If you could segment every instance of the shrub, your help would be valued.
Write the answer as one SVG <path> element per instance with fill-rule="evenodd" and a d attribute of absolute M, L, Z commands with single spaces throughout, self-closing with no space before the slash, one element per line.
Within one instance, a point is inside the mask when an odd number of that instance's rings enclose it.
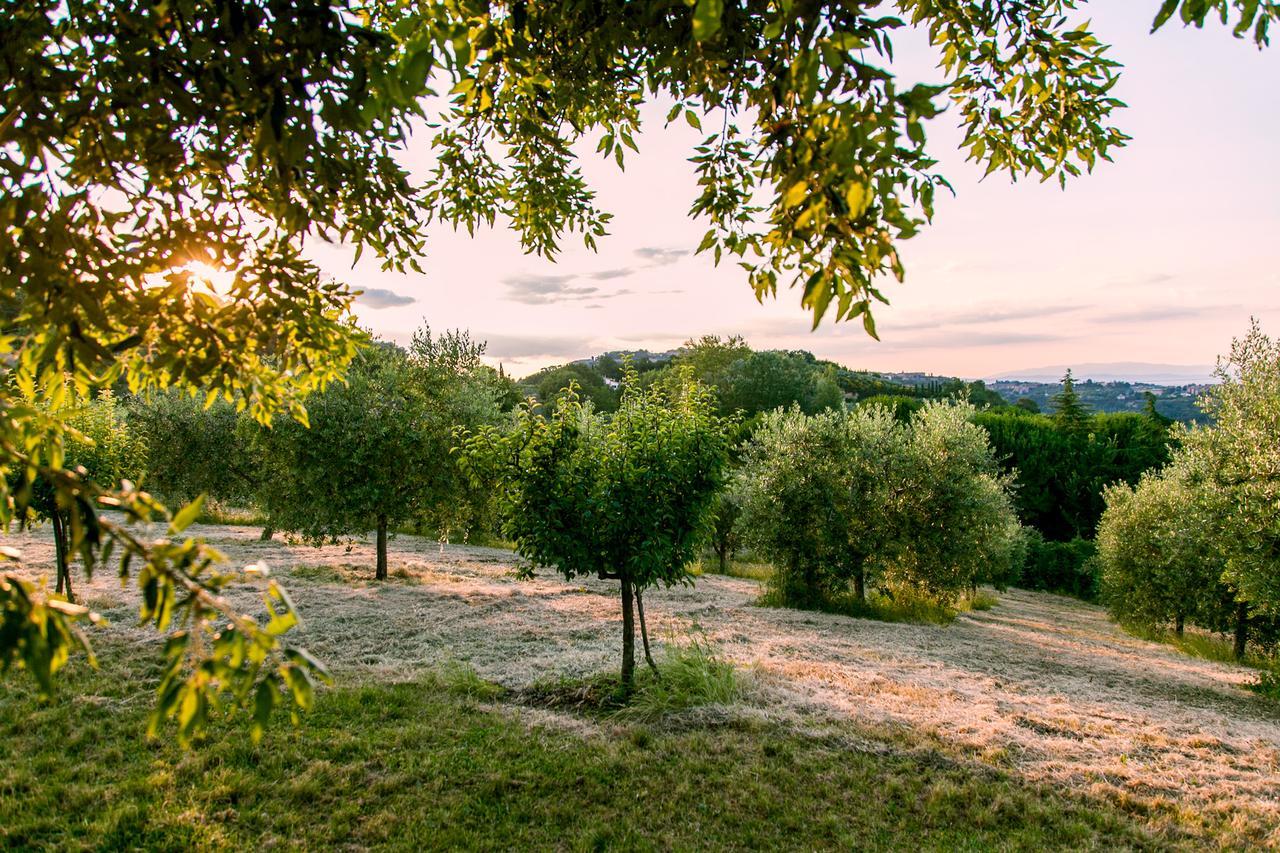
<path fill-rule="evenodd" d="M 1026 557 L 1017 585 L 1025 589 L 1046 591 L 1071 595 L 1087 601 L 1097 601 L 1101 593 L 1101 570 L 1096 558 L 1097 549 L 1093 541 L 1077 537 L 1065 542 L 1046 540 L 1033 532 L 1028 539 Z"/>

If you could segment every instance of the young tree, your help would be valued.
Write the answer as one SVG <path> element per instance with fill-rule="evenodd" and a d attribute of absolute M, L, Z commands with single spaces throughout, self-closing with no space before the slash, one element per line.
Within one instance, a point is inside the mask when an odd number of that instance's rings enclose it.
<path fill-rule="evenodd" d="M 728 564 L 735 556 L 742 542 L 741 518 L 742 496 L 736 483 L 731 481 L 716 497 L 713 512 L 713 525 L 711 535 L 711 547 L 717 557 L 720 574 L 727 574 Z"/>
<path fill-rule="evenodd" d="M 343 384 L 335 384 L 307 400 L 310 428 L 290 421 L 259 431 L 260 453 L 270 467 L 261 495 L 271 518 L 280 529 L 299 533 L 317 543 L 339 536 L 376 532 L 376 579 L 388 577 L 387 540 L 392 527 L 429 517 L 446 518 L 460 507 L 467 492 L 452 452 L 455 429 L 480 427 L 497 419 L 497 407 L 491 389 L 474 376 L 481 349 L 460 332 L 435 339 L 428 330 L 418 334 L 409 353 L 389 343 L 376 343 L 360 351 Z"/>
<path fill-rule="evenodd" d="M 725 422 L 715 414 L 715 404 L 710 391 L 686 376 L 678 387 L 665 383 L 641 389 L 634 371 L 628 371 L 616 414 L 597 413 L 571 389 L 546 416 L 525 405 L 513 432 L 486 429 L 467 436 L 462 450 L 474 477 L 498 482 L 505 532 L 532 568 L 553 566 L 567 578 L 591 576 L 619 582 L 623 625 L 621 679 L 625 691 L 634 685 L 634 627 L 637 611 L 648 656 L 642 593 L 653 586 L 692 582 L 687 567 L 710 532 L 714 502 L 729 458 Z"/>

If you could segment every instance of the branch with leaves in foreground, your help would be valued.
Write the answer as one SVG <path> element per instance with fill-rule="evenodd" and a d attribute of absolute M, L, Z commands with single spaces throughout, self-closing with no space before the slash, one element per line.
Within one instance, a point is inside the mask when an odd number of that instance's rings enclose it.
<path fill-rule="evenodd" d="M 237 573 L 216 570 L 226 557 L 197 539 L 175 539 L 200 515 L 203 497 L 172 514 L 155 498 L 126 481 L 117 489 L 106 489 L 82 479 L 77 472 L 42 463 L 8 442 L 0 442 L 0 461 L 25 469 L 15 504 L 22 506 L 22 491 L 38 476 L 52 485 L 61 508 L 69 514 L 71 549 L 80 555 L 88 572 L 118 555 L 121 581 L 134 578 L 141 595 L 140 622 L 168 634 L 164 646 L 164 666 L 148 731 L 154 734 L 167 718 L 176 719 L 179 741 L 188 742 L 203 730 L 213 710 L 243 708 L 252 712 L 251 734 L 256 742 L 275 707 L 288 704 L 295 714 L 312 706 L 316 681 L 330 681 L 325 668 L 302 648 L 287 644 L 283 637 L 300 622 L 295 608 L 286 591 L 269 578 L 263 596 L 265 624 L 235 608 L 222 594 L 232 583 L 266 578 L 267 569 L 261 565 L 247 567 Z M 75 652 L 84 652 L 93 664 L 92 647 L 83 626 L 104 624 L 105 620 L 87 607 L 50 593 L 45 582 L 34 583 L 9 570 L 0 572 L 0 672 L 15 666 L 31 672 L 45 698 L 53 694 L 55 674 Z M 167 521 L 166 535 L 146 542 L 136 531 L 137 526 Z M 0 549 L 0 561 L 21 564 L 22 552 L 7 546 Z M 2 522 L 13 522 L 10 495 L 4 494 Z M 123 516 L 123 523 L 104 514 L 101 509 L 113 509 Z M 59 424 L 50 417 L 45 425 L 56 433 Z M 33 408 L 24 414 L 40 416 Z"/>

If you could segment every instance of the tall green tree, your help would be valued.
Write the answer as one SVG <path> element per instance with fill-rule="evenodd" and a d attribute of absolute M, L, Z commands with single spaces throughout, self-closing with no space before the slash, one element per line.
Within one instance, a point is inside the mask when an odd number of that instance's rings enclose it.
<path fill-rule="evenodd" d="M 1061 390 L 1050 397 L 1050 406 L 1054 422 L 1064 431 L 1070 433 L 1087 433 L 1091 424 L 1089 408 L 1083 403 L 1075 389 L 1071 370 L 1069 368 L 1063 377 Z"/>
<path fill-rule="evenodd" d="M 715 498 L 728 463 L 727 424 L 717 415 L 710 391 L 687 376 L 679 386 L 663 384 L 641 388 L 634 370 L 625 378 L 619 409 L 613 414 L 598 413 L 571 390 L 546 416 L 526 405 L 513 432 L 486 429 L 468 436 L 463 448 L 474 477 L 498 484 L 505 532 L 532 568 L 553 567 L 569 579 L 587 575 L 618 582 L 623 622 L 621 680 L 625 691 L 633 687 L 635 620 L 639 614 L 646 655 L 649 647 L 643 608 L 643 591 L 656 586 L 693 582 L 688 567 L 711 532 Z"/>

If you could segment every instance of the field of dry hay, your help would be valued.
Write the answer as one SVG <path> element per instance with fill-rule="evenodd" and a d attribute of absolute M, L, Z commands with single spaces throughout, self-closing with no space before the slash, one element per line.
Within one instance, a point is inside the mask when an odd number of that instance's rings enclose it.
<path fill-rule="evenodd" d="M 1184 656 L 1171 648 L 1133 638 L 1112 625 L 1101 608 L 1046 594 L 1009 591 L 991 611 L 962 614 L 951 626 L 912 626 L 752 606 L 759 589 L 753 581 L 706 575 L 692 587 L 650 591 L 645 608 L 657 643 L 703 631 L 732 660 L 755 673 L 756 693 L 749 706 L 728 712 L 762 714 L 808 728 L 847 718 L 881 727 L 908 727 L 958 747 L 965 755 L 1050 784 L 1128 802 L 1218 815 L 1228 823 L 1259 829 L 1280 846 L 1280 711 L 1242 688 L 1249 670 Z M 515 556 L 502 550 L 440 544 L 405 535 L 391 540 L 391 581 L 378 585 L 372 581 L 373 550 L 368 543 L 319 547 L 257 540 L 258 529 L 208 526 L 192 529 L 240 564 L 263 559 L 286 584 L 304 617 L 304 644 L 342 679 L 408 680 L 444 662 L 469 663 L 482 677 L 516 689 L 549 679 L 612 671 L 619 660 L 619 605 L 610 584 L 568 584 L 546 571 L 532 581 L 515 579 Z M 127 624 L 131 595 L 107 572 L 77 590 L 94 608 L 116 612 L 116 626 Z M 53 554 L 48 529 L 12 537 L 27 556 L 29 571 L 49 570 Z M 232 594 L 250 608 L 257 591 L 247 585 Z M 589 724 L 564 718 L 570 728 Z"/>

